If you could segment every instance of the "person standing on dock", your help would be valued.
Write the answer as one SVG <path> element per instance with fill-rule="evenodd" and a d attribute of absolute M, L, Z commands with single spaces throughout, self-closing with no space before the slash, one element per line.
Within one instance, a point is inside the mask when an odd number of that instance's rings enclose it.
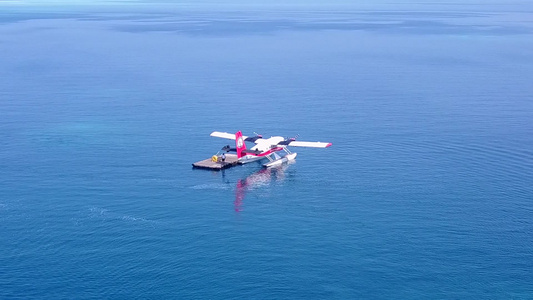
<path fill-rule="evenodd" d="M 225 153 L 222 153 L 221 158 L 222 163 L 224 163 L 226 158 Z"/>

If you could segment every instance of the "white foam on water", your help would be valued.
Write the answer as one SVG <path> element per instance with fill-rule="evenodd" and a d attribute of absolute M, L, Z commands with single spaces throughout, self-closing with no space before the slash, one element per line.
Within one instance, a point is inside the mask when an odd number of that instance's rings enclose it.
<path fill-rule="evenodd" d="M 200 190 L 208 190 L 212 189 L 219 190 L 225 190 L 230 189 L 230 186 L 226 184 L 218 183 L 219 184 L 213 183 L 209 184 L 203 184 L 195 185 L 190 187 L 191 189 Z"/>

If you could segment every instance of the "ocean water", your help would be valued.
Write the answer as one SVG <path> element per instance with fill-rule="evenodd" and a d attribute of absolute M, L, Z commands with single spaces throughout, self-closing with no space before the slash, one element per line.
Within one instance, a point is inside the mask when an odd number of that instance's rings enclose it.
<path fill-rule="evenodd" d="M 102 2 L 98 5 L 24 4 L 15 1 L 0 3 L 0 299 L 172 298 L 245 299 L 533 299 L 533 6 L 527 2 L 493 1 L 479 5 L 474 2 L 337 4 L 184 3 Z M 299 148 L 295 163 L 267 171 L 255 163 L 216 172 L 192 169 L 191 163 L 210 157 L 229 142 L 208 136 L 214 130 L 249 134 L 298 136 L 300 140 L 333 142 L 328 149 Z"/>

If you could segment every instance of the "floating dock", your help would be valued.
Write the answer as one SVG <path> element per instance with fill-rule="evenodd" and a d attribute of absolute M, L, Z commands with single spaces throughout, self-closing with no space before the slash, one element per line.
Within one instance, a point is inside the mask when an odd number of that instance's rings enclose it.
<path fill-rule="evenodd" d="M 233 154 L 225 154 L 226 157 L 224 162 L 220 161 L 216 161 L 216 162 L 211 158 L 206 159 L 192 164 L 194 168 L 198 168 L 214 170 L 219 170 L 226 169 L 239 164 L 237 155 Z"/>

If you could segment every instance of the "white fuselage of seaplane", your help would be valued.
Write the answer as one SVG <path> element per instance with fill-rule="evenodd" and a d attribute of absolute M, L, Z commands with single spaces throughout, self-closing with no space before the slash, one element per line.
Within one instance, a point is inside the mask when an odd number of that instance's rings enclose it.
<path fill-rule="evenodd" d="M 256 145 L 252 146 L 249 150 L 257 153 L 257 155 L 250 155 L 252 154 L 244 155 L 237 160 L 242 163 L 247 163 L 260 160 L 267 158 L 270 160 L 277 150 L 278 151 L 282 149 L 276 149 L 279 147 L 273 146 L 285 140 L 282 136 L 275 136 L 267 139 L 261 139 L 256 141 Z"/>

